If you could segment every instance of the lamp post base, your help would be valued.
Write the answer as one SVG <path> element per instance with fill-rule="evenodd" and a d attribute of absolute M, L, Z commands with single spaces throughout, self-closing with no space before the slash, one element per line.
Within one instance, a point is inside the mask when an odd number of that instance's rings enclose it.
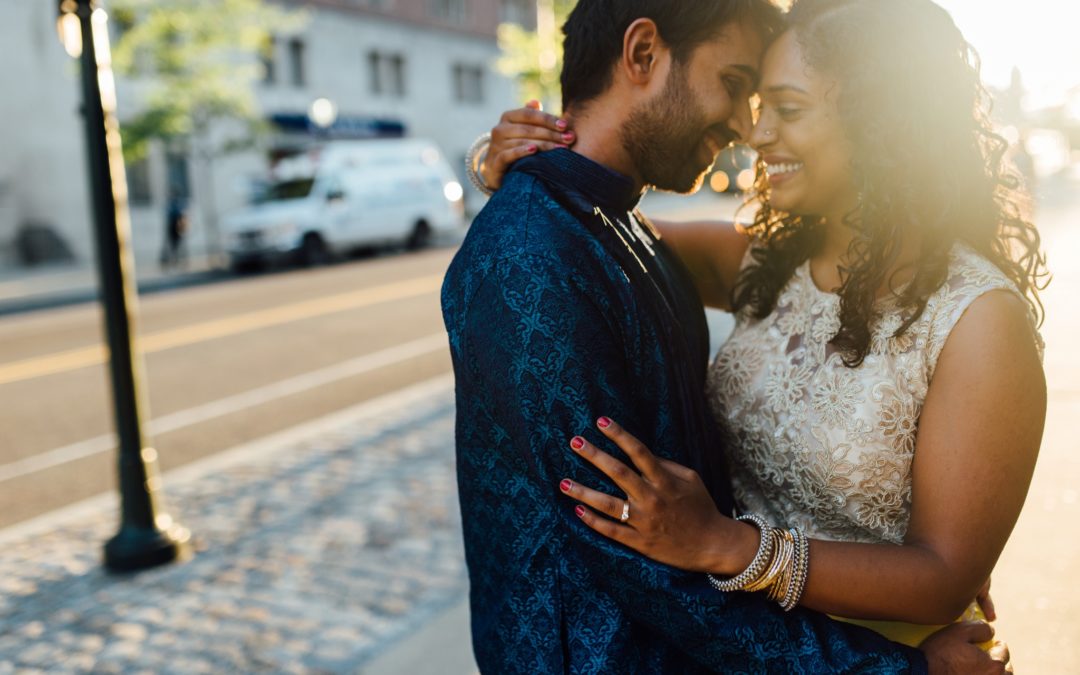
<path fill-rule="evenodd" d="M 190 557 L 190 531 L 178 525 L 174 525 L 168 529 L 142 528 L 127 526 L 105 544 L 104 565 L 110 572 L 133 572 L 173 562 Z"/>

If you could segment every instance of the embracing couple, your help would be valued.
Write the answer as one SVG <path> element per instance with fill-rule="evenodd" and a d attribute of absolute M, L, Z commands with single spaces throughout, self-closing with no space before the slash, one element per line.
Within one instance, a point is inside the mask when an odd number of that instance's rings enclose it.
<path fill-rule="evenodd" d="M 442 298 L 457 382 L 457 454 L 476 660 L 484 673 L 977 673 L 1009 670 L 1007 650 L 993 639 L 989 577 L 1022 508 L 1039 449 L 1045 408 L 1037 296 L 1045 265 L 1035 227 L 1023 217 L 1017 182 L 1001 163 L 1006 146 L 988 124 L 976 58 L 946 12 L 928 0 L 798 0 L 785 16 L 764 0 L 580 0 L 564 27 L 563 118 L 526 108 L 505 114 L 478 163 L 477 186 L 494 192 L 448 271 Z M 753 224 L 652 222 L 636 209 L 644 187 L 692 193 L 720 150 L 735 140 L 750 144 L 759 155 Z M 711 359 L 703 304 L 733 312 L 735 332 Z"/>

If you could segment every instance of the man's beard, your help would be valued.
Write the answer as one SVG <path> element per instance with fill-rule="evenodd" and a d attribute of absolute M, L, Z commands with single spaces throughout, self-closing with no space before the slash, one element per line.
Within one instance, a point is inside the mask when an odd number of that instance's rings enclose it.
<path fill-rule="evenodd" d="M 675 64 L 661 95 L 636 107 L 629 116 L 620 133 L 621 142 L 645 184 L 659 189 L 681 193 L 691 193 L 700 188 L 702 181 L 714 158 L 706 165 L 702 165 L 701 148 L 708 130 L 726 142 L 735 136 L 725 124 L 715 128 L 707 127 L 705 114 L 695 98 L 688 81 L 687 66 Z"/>

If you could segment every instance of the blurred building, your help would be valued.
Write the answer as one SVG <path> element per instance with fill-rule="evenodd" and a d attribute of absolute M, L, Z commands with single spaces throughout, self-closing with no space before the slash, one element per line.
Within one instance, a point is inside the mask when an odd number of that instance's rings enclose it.
<path fill-rule="evenodd" d="M 499 55 L 495 32 L 502 21 L 535 25 L 535 0 L 275 0 L 281 4 L 308 9 L 310 20 L 299 33 L 277 37 L 263 61 L 265 76 L 256 91 L 262 112 L 273 130 L 261 147 L 216 158 L 211 165 L 192 156 L 190 148 L 155 145 L 146 159 L 128 168 L 134 246 L 138 261 L 152 260 L 161 245 L 167 203 L 173 191 L 191 203 L 193 250 L 207 247 L 205 215 L 220 215 L 247 203 L 253 181 L 265 175 L 269 157 L 330 138 L 355 138 L 401 134 L 434 139 L 456 167 L 476 135 L 491 127 L 503 110 L 518 105 L 512 82 L 492 69 Z M 78 109 L 77 66 L 65 55 L 55 36 L 55 2 L 8 2 L 0 40 L 7 67 L 0 69 L 0 149 L 0 269 L 25 265 L 26 228 L 54 233 L 57 246 L 68 248 L 77 259 L 92 259 L 84 153 Z M 141 83 L 119 80 L 120 119 L 138 112 Z M 309 119 L 310 104 L 320 97 L 335 103 L 338 118 L 330 127 L 319 127 Z"/>

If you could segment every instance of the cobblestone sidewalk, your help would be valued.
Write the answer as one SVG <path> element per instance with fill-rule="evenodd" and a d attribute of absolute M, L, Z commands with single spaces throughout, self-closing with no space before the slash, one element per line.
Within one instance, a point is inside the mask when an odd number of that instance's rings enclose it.
<path fill-rule="evenodd" d="M 107 575 L 100 565 L 101 545 L 117 527 L 115 508 L 99 509 L 41 534 L 24 536 L 0 545 L 0 672 L 158 673 L 282 672 L 287 673 L 355 672 L 395 640 L 410 633 L 434 613 L 460 599 L 467 589 L 453 466 L 453 396 L 448 385 L 402 407 L 363 414 L 304 441 L 281 444 L 225 468 L 166 482 L 167 493 L 179 519 L 195 533 L 197 553 L 190 561 L 126 577 Z"/>

